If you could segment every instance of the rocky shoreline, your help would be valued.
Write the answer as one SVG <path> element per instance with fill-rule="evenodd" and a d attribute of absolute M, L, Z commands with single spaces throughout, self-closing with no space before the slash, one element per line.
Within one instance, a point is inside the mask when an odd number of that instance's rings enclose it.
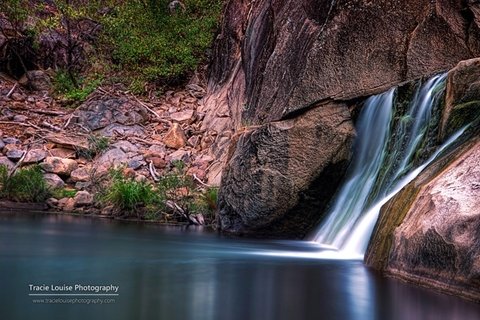
<path fill-rule="evenodd" d="M 184 164 L 186 174 L 200 187 L 215 186 L 215 172 L 210 169 L 216 162 L 209 149 L 217 134 L 214 130 L 202 129 L 204 114 L 202 110 L 202 99 L 205 94 L 204 82 L 198 74 L 183 88 L 166 92 L 162 97 L 150 97 L 147 102 L 125 90 L 120 86 L 100 87 L 88 97 L 86 101 L 75 108 L 64 107 L 66 102 L 53 97 L 49 74 L 40 70 L 32 72 L 28 86 L 31 90 L 4 75 L 0 79 L 0 165 L 6 166 L 11 173 L 25 167 L 36 165 L 40 166 L 48 186 L 53 190 L 68 190 L 63 195 L 49 198 L 45 205 L 35 206 L 49 211 L 73 212 L 106 216 L 113 215 L 112 207 L 95 200 L 102 181 L 109 179 L 109 171 L 113 168 L 119 168 L 125 176 L 134 180 L 153 184 L 162 176 L 172 171 L 177 160 Z"/>

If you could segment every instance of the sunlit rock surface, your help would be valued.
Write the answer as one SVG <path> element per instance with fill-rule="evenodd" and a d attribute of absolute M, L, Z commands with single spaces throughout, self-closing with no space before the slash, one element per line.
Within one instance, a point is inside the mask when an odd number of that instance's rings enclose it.
<path fill-rule="evenodd" d="M 461 154 L 449 164 L 448 156 L 414 181 L 388 203 L 384 206 L 366 257 L 366 263 L 396 277 L 424 285 L 434 287 L 475 300 L 480 302 L 480 210 L 480 146 L 480 138 L 462 148 Z"/>

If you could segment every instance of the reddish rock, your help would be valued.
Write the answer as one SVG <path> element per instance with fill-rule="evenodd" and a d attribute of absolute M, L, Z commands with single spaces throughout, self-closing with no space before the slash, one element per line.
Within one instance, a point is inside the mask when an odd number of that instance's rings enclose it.
<path fill-rule="evenodd" d="M 94 199 L 93 195 L 86 191 L 78 191 L 73 199 L 74 203 L 74 207 L 78 207 L 85 206 L 93 204 L 94 200 Z"/>
<path fill-rule="evenodd" d="M 89 169 L 85 167 L 81 167 L 72 171 L 70 175 L 70 179 L 74 182 L 85 182 L 89 181 L 91 177 L 91 173 Z"/>
<path fill-rule="evenodd" d="M 164 137 L 163 141 L 165 144 L 167 146 L 174 149 L 179 149 L 185 146 L 187 141 L 185 134 L 183 130 L 178 123 L 173 123 L 171 127 Z"/>
<path fill-rule="evenodd" d="M 14 168 L 15 164 L 10 160 L 6 157 L 4 156 L 0 156 L 0 166 L 6 166 L 8 170 L 12 170 Z"/>
<path fill-rule="evenodd" d="M 128 157 L 126 153 L 120 149 L 116 148 L 114 148 L 109 150 L 104 153 L 98 158 L 96 159 L 95 164 L 100 167 L 105 167 L 107 168 L 113 166 L 118 166 L 123 165 L 128 163 Z"/>
<path fill-rule="evenodd" d="M 391 275 L 415 283 L 434 288 L 480 302 L 480 268 L 478 257 L 480 257 L 480 210 L 480 166 L 480 139 L 477 139 L 436 162 L 392 199 L 384 205 L 366 256 L 366 263 Z"/>
<path fill-rule="evenodd" d="M 449 71 L 447 80 L 445 104 L 443 111 L 442 120 L 440 126 L 440 134 L 441 138 L 447 137 L 462 127 L 477 120 L 476 126 L 480 117 L 480 58 L 460 62 L 456 67 Z"/>
<path fill-rule="evenodd" d="M 163 169 L 167 166 L 167 162 L 164 159 L 156 157 L 151 157 L 146 159 L 148 160 L 146 161 L 152 161 L 153 165 L 158 169 Z"/>
<path fill-rule="evenodd" d="M 55 157 L 47 157 L 43 163 L 41 165 L 42 167 L 46 172 L 53 173 L 61 175 L 65 175 L 68 176 L 74 170 L 78 168 L 78 164 L 75 160 Z"/>
<path fill-rule="evenodd" d="M 47 153 L 45 150 L 41 149 L 32 149 L 28 151 L 23 161 L 26 164 L 33 163 L 37 163 L 45 159 L 47 155 Z"/>
<path fill-rule="evenodd" d="M 186 110 L 184 111 L 176 112 L 171 114 L 170 117 L 173 121 L 180 122 L 184 122 L 191 123 L 193 120 L 194 114 L 194 110 Z"/>
<path fill-rule="evenodd" d="M 223 174 L 218 203 L 218 227 L 225 232 L 240 234 L 254 233 L 285 238 L 302 237 L 317 223 L 344 174 L 350 158 L 350 151 L 355 133 L 346 104 L 333 104 L 321 105 L 292 120 L 279 121 L 247 131 L 233 138 L 234 142 L 228 154 L 229 161 Z"/>
<path fill-rule="evenodd" d="M 76 157 L 76 153 L 74 150 L 66 148 L 53 148 L 48 151 L 49 155 L 53 157 L 68 158 L 72 158 L 72 159 Z"/>
<path fill-rule="evenodd" d="M 46 173 L 45 175 L 44 173 L 44 178 L 47 184 L 53 189 L 59 189 L 65 187 L 65 182 L 56 174 L 50 173 Z"/>

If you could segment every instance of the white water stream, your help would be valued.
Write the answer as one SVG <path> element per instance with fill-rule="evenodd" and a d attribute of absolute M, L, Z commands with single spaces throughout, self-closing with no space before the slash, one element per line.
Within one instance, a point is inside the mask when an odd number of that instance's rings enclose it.
<path fill-rule="evenodd" d="M 385 203 L 411 181 L 443 151 L 457 139 L 463 132 L 465 128 L 453 135 L 425 161 L 417 167 L 413 168 L 415 155 L 421 151 L 428 138 L 428 131 L 431 126 L 432 115 L 445 84 L 445 75 L 437 75 L 418 88 L 406 113 L 398 122 L 397 128 L 392 128 L 393 124 L 395 89 L 369 98 L 361 112 L 357 125 L 357 135 L 352 162 L 347 172 L 346 180 L 333 201 L 329 213 L 314 235 L 313 240 L 325 247 L 330 247 L 334 250 L 328 254 L 353 258 L 363 257 L 379 213 L 381 206 Z"/>

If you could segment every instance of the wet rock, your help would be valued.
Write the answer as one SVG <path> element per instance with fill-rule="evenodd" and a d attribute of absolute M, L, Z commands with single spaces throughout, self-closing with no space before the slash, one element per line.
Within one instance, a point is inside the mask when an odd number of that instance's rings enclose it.
<path fill-rule="evenodd" d="M 57 208 L 59 203 L 59 200 L 54 198 L 50 198 L 46 200 L 46 204 L 51 208 Z"/>
<path fill-rule="evenodd" d="M 76 207 L 87 206 L 93 204 L 94 200 L 94 199 L 93 195 L 86 191 L 79 191 L 79 193 L 78 191 L 73 199 L 75 208 Z"/>
<path fill-rule="evenodd" d="M 44 170 L 49 173 L 53 173 L 66 176 L 70 175 L 72 171 L 78 168 L 78 165 L 76 161 L 71 159 L 62 158 L 54 157 L 47 157 L 43 163 L 41 165 Z"/>
<path fill-rule="evenodd" d="M 210 94 L 225 90 L 221 98 L 230 100 L 233 113 L 241 112 L 245 104 L 243 116 L 247 119 L 262 123 L 277 120 L 292 112 L 309 106 L 314 102 L 330 98 L 342 100 L 379 93 L 401 82 L 432 74 L 452 67 L 459 61 L 477 56 L 480 51 L 479 35 L 476 29 L 465 30 L 464 26 L 479 19 L 464 15 L 465 5 L 460 1 L 433 2 L 426 0 L 397 2 L 393 1 L 359 2 L 354 5 L 339 2 L 307 0 L 300 6 L 293 0 L 275 3 L 265 2 L 241 2 L 230 0 L 226 5 L 225 16 L 218 40 L 215 44 L 214 64 L 211 69 Z"/>
<path fill-rule="evenodd" d="M 49 173 L 45 173 L 43 176 L 48 186 L 49 186 L 53 189 L 58 189 L 63 188 L 65 187 L 65 183 L 57 174 Z"/>
<path fill-rule="evenodd" d="M 186 137 L 184 132 L 178 123 L 173 123 L 171 127 L 166 134 L 163 140 L 166 146 L 167 146 L 174 149 L 179 149 L 185 146 L 187 141 Z"/>
<path fill-rule="evenodd" d="M 64 198 L 59 200 L 59 206 L 62 206 L 62 210 L 66 212 L 74 212 L 75 210 L 75 200 L 72 198 Z"/>
<path fill-rule="evenodd" d="M 100 214 L 104 216 L 109 216 L 114 214 L 114 209 L 115 209 L 113 205 L 108 206 L 104 207 L 101 210 Z"/>
<path fill-rule="evenodd" d="M 41 149 L 33 149 L 28 151 L 23 161 L 26 164 L 32 163 L 36 163 L 40 162 L 46 158 L 47 157 L 47 153 L 45 150 Z"/>
<path fill-rule="evenodd" d="M 476 58 L 460 62 L 456 67 L 449 71 L 447 80 L 445 104 L 443 111 L 442 119 L 440 127 L 440 134 L 441 138 L 447 137 L 464 126 L 473 122 L 477 127 L 480 117 L 480 58 Z"/>
<path fill-rule="evenodd" d="M 478 261 L 480 254 L 480 240 L 478 231 L 480 230 L 480 168 L 478 164 L 480 160 L 480 140 L 478 139 L 460 148 L 456 152 L 438 160 L 387 203 L 383 207 L 366 255 L 366 263 L 389 274 L 411 282 L 435 288 L 480 302 L 480 271 Z"/>
<path fill-rule="evenodd" d="M 5 144 L 1 138 L 0 141 L 0 151 L 2 151 L 2 150 L 5 146 Z"/>

